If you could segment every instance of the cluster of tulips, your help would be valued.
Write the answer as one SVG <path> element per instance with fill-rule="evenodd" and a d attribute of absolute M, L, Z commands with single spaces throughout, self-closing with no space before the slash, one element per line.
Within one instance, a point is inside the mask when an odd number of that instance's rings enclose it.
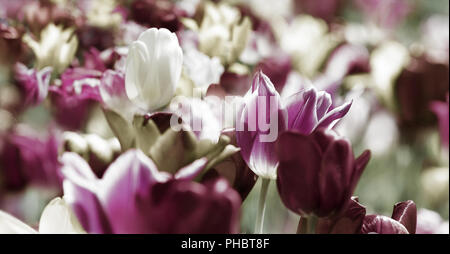
<path fill-rule="evenodd" d="M 87 0 L 81 1 L 47 0 L 33 1 L 0 1 L 0 57 L 0 233 L 265 233 L 264 226 L 267 194 L 271 185 L 275 185 L 282 205 L 292 212 L 297 233 L 392 234 L 437 233 L 449 225 L 440 216 L 431 222 L 424 209 L 418 210 L 413 200 L 394 203 L 392 216 L 369 214 L 354 192 L 365 169 L 390 140 L 362 142 L 369 146 L 356 156 L 353 143 L 361 139 L 371 118 L 396 115 L 377 127 L 384 137 L 390 135 L 392 125 L 400 127 L 405 136 L 417 136 L 424 124 L 440 132 L 439 156 L 448 157 L 449 110 L 448 105 L 448 17 L 432 16 L 423 22 L 423 36 L 408 48 L 395 38 L 395 29 L 415 8 L 407 1 L 321 0 L 280 1 L 274 5 L 261 0 L 242 1 L 160 0 Z M 344 6 L 355 8 L 368 19 L 360 23 L 345 22 L 337 15 Z M 244 209 L 243 204 L 253 192 L 259 196 L 256 209 Z M 448 161 L 441 159 L 440 172 L 448 193 Z M 254 231 L 243 230 L 242 217 L 252 212 Z"/>

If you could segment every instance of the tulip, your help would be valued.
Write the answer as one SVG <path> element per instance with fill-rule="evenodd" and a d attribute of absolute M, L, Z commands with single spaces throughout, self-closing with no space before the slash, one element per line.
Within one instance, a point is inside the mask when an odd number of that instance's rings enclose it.
<path fill-rule="evenodd" d="M 277 150 L 280 162 L 277 173 L 277 186 L 281 199 L 287 208 L 302 216 L 330 217 L 339 214 L 345 209 L 361 175 L 370 158 L 370 152 L 366 151 L 360 156 L 355 159 L 350 143 L 345 139 L 336 135 L 332 130 L 318 129 L 310 135 L 305 135 L 297 132 L 289 131 L 282 133 L 277 143 Z"/>
<path fill-rule="evenodd" d="M 61 26 L 57 26 L 53 24 L 49 24 L 46 28 L 41 31 L 39 42 L 34 40 L 28 34 L 24 35 L 23 40 L 33 51 L 37 60 L 36 69 L 40 70 L 48 66 L 52 67 L 58 73 L 62 73 L 67 66 L 71 63 L 75 55 L 78 45 L 78 40 L 76 36 L 74 36 L 74 28 L 69 28 L 65 29 Z"/>
<path fill-rule="evenodd" d="M 242 18 L 238 9 L 227 4 L 223 3 L 214 4 L 214 3 L 207 2 L 204 7 L 204 16 L 200 25 L 198 28 L 199 44 L 199 50 L 211 57 L 219 57 L 223 65 L 227 66 L 235 62 L 239 57 L 245 48 L 251 32 L 251 23 L 249 17 Z"/>
<path fill-rule="evenodd" d="M 394 89 L 399 111 L 398 113 L 399 123 L 402 129 L 408 128 L 414 130 L 421 127 L 428 127 L 436 123 L 436 119 L 432 112 L 436 109 L 430 110 L 430 104 L 434 101 L 440 101 L 445 102 L 449 89 L 449 64 L 435 63 L 423 56 L 416 58 L 411 58 L 410 64 L 399 74 Z"/>
<path fill-rule="evenodd" d="M 311 15 L 325 20 L 329 22 L 336 18 L 341 8 L 344 4 L 344 1 L 340 0 L 322 0 L 318 1 L 304 0 L 294 0 L 294 9 L 299 13 L 306 13 Z"/>
<path fill-rule="evenodd" d="M 100 78 L 102 74 L 100 71 L 78 67 L 68 69 L 61 74 L 61 86 L 50 86 L 49 91 L 49 96 L 53 106 L 52 109 L 57 122 L 65 128 L 73 130 L 81 128 L 85 123 L 87 119 L 90 107 L 94 101 L 101 101 L 100 91 L 99 93 Z"/>
<path fill-rule="evenodd" d="M 11 26 L 5 23 L 1 22 L 0 25 L 0 63 L 2 64 L 13 63 L 18 60 L 23 58 L 24 52 L 24 47 L 22 42 L 23 30 L 21 27 L 17 27 Z"/>
<path fill-rule="evenodd" d="M 159 171 L 154 162 L 139 150 L 132 149 L 123 154 L 109 166 L 102 178 L 98 179 L 84 160 L 75 153 L 65 153 L 62 157 L 64 179 L 64 192 L 68 202 L 71 206 L 86 231 L 92 233 L 236 233 L 238 229 L 238 215 L 240 203 L 239 195 L 231 189 L 224 178 L 203 184 L 190 181 L 200 173 L 207 164 L 207 160 L 203 158 L 195 161 L 191 164 L 178 170 L 174 175 Z"/>
<path fill-rule="evenodd" d="M 346 115 L 350 108 L 352 103 L 351 101 L 344 104 L 338 107 L 333 108 L 331 96 L 326 91 L 318 91 L 313 87 L 302 90 L 286 99 L 286 108 L 288 112 L 288 129 L 297 131 L 303 134 L 308 134 L 318 128 L 332 128 L 340 119 Z"/>
<path fill-rule="evenodd" d="M 29 183 L 36 184 L 42 186 L 48 186 L 61 187 L 62 180 L 59 173 L 58 152 L 58 148 L 60 144 L 59 137 L 54 133 L 50 133 L 49 137 L 44 139 L 39 138 L 35 134 L 14 132 L 5 135 L 3 145 L 0 150 L 0 170 L 2 171 L 4 183 L 7 189 L 15 190 L 22 189 Z"/>
<path fill-rule="evenodd" d="M 381 215 L 367 215 L 364 219 L 364 221 L 361 229 L 361 233 L 394 234 L 415 234 L 416 230 L 417 218 L 417 209 L 415 203 L 410 200 L 409 201 L 399 202 L 394 207 L 393 213 L 391 218 Z"/>
<path fill-rule="evenodd" d="M 64 199 L 58 197 L 49 202 L 42 212 L 39 223 L 39 231 L 35 230 L 16 218 L 0 210 L 0 234 L 33 234 L 37 233 L 50 234 L 64 234 L 85 233 L 85 232 L 79 223 L 73 212 Z"/>
<path fill-rule="evenodd" d="M 168 104 L 173 96 L 180 78 L 183 59 L 183 54 L 177 38 L 175 34 L 166 29 L 161 29 L 151 28 L 142 33 L 137 40 L 130 45 L 126 66 L 125 82 L 126 94 L 137 106 L 149 111 L 154 111 Z"/>
<path fill-rule="evenodd" d="M 40 103 L 47 97 L 50 81 L 52 71 L 52 67 L 46 67 L 39 71 L 37 71 L 34 69 L 29 69 L 24 65 L 18 62 L 15 66 L 16 79 L 24 92 L 25 96 L 25 105 L 35 105 Z"/>
<path fill-rule="evenodd" d="M 315 232 L 317 234 L 359 234 L 366 214 L 366 208 L 359 203 L 357 197 L 352 197 L 349 201 L 345 210 L 339 217 L 335 218 L 319 218 L 316 225 Z M 299 222 L 298 229 L 297 233 L 308 233 L 307 224 L 308 226 L 308 221 L 305 217 L 301 217 Z"/>
<path fill-rule="evenodd" d="M 178 10 L 176 5 L 170 1 L 158 0 L 137 0 L 132 3 L 130 7 L 130 18 L 138 23 L 143 25 L 147 27 L 166 28 L 172 32 L 176 32 L 180 30 L 182 26 L 180 19 L 182 15 L 182 11 Z"/>
<path fill-rule="evenodd" d="M 275 141 L 280 133 L 287 128 L 286 118 L 287 118 L 286 112 L 281 105 L 280 96 L 267 76 L 260 72 L 255 74 L 252 82 L 252 86 L 244 98 L 245 104 L 239 119 L 237 119 L 236 128 L 236 137 L 237 143 L 241 149 L 241 153 L 243 158 L 254 173 L 264 178 L 276 179 L 276 169 L 278 165 L 278 161 L 275 150 Z"/>
<path fill-rule="evenodd" d="M 219 83 L 221 75 L 224 71 L 224 68 L 221 64 L 219 58 L 215 57 L 211 58 L 194 48 L 189 48 L 185 50 L 184 61 L 184 66 L 186 73 L 196 86 L 197 87 L 202 87 L 207 88 L 211 84 L 215 84 Z"/>
<path fill-rule="evenodd" d="M 257 68 L 261 69 L 263 73 L 267 74 L 273 82 L 277 91 L 281 93 L 286 83 L 288 76 L 291 71 L 292 65 L 291 60 L 289 56 L 285 54 L 280 54 L 275 56 L 269 57 L 264 59 L 259 63 Z"/>
<path fill-rule="evenodd" d="M 330 218 L 319 218 L 316 226 L 315 233 L 348 234 L 365 234 L 369 233 L 386 234 L 414 234 L 416 231 L 417 211 L 415 203 L 411 200 L 398 203 L 394 205 L 393 213 L 391 217 L 380 215 L 366 215 L 366 208 L 359 203 L 357 197 L 352 197 L 349 201 L 346 208 L 340 215 Z M 302 217 L 299 224 L 299 229 L 304 229 L 306 220 Z"/>

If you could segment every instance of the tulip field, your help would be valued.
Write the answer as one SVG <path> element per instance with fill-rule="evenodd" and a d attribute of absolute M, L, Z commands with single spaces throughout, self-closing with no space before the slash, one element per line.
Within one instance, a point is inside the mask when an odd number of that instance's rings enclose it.
<path fill-rule="evenodd" d="M 445 0 L 124 0 L 0 0 L 0 234 L 395 234 L 449 234 L 449 1 Z M 188 238 L 180 243 L 181 248 L 218 249 L 220 244 Z M 270 239 L 243 239 L 238 245 L 268 248 Z M 223 246 L 235 243 L 228 239 Z"/>

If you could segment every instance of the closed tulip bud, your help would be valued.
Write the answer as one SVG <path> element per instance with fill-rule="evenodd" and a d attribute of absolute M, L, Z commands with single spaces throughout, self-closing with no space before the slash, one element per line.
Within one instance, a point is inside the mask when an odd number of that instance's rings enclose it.
<path fill-rule="evenodd" d="M 289 209 L 305 217 L 312 215 L 320 217 L 330 217 L 341 213 L 346 207 L 351 196 L 364 169 L 370 158 L 370 152 L 366 151 L 359 157 L 355 159 L 351 145 L 348 141 L 336 135 L 330 130 L 319 129 L 310 135 L 304 135 L 297 132 L 293 132 L 289 131 L 282 133 L 277 143 L 277 150 L 280 162 L 277 173 L 277 186 L 282 201 Z"/>
<path fill-rule="evenodd" d="M 148 111 L 154 111 L 168 104 L 172 98 L 180 78 L 183 60 L 183 54 L 177 38 L 175 34 L 166 29 L 161 29 L 151 28 L 142 33 L 137 40 L 132 43 L 130 47 L 126 65 L 125 86 L 127 96 L 139 107 Z"/>

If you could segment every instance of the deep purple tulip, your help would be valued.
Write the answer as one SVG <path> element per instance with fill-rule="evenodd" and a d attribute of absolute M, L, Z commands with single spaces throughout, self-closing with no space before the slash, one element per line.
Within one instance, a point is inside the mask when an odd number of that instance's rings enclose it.
<path fill-rule="evenodd" d="M 25 96 L 25 105 L 35 105 L 40 103 L 46 98 L 48 93 L 52 69 L 51 67 L 46 67 L 41 70 L 29 69 L 21 63 L 17 63 L 15 66 L 15 77 Z"/>
<path fill-rule="evenodd" d="M 22 189 L 25 185 L 30 184 L 49 186 L 61 187 L 62 177 L 59 173 L 58 152 L 58 148 L 60 144 L 59 138 L 52 132 L 47 139 L 42 139 L 38 137 L 16 133 L 11 133 L 4 138 L 4 143 L 0 151 L 0 168 L 3 173 L 6 189 Z"/>
<path fill-rule="evenodd" d="M 408 129 L 414 130 L 419 127 L 428 127 L 436 123 L 436 119 L 430 109 L 430 103 L 433 101 L 445 101 L 449 90 L 449 66 L 446 64 L 434 63 L 422 56 L 418 58 L 412 58 L 410 63 L 401 73 L 397 79 L 395 89 L 395 95 L 398 102 L 400 126 L 404 132 Z"/>
<path fill-rule="evenodd" d="M 443 147 L 449 148 L 449 96 L 447 93 L 447 98 L 446 102 L 439 101 L 435 101 L 431 103 L 431 108 L 438 118 L 439 124 L 439 128 L 441 140 L 441 143 Z"/>
<path fill-rule="evenodd" d="M 182 25 L 179 19 L 183 13 L 179 10 L 178 10 L 174 4 L 168 1 L 154 0 L 140 0 L 132 2 L 130 9 L 130 14 L 131 18 L 138 23 L 151 27 L 162 28 L 162 27 L 166 28 L 172 32 L 178 31 L 182 26 Z"/>
<path fill-rule="evenodd" d="M 7 64 L 13 63 L 22 58 L 24 54 L 25 48 L 22 41 L 22 37 L 25 30 L 20 27 L 14 27 L 0 21 L 0 63 Z M 1 6 L 4 7 L 4 5 Z"/>
<path fill-rule="evenodd" d="M 237 233 L 239 224 L 239 215 L 240 199 L 238 194 L 230 188 L 226 180 L 220 179 L 202 184 L 192 181 L 205 166 L 207 162 L 205 158 L 197 160 L 191 164 L 181 169 L 174 175 L 158 170 L 155 164 L 139 150 L 129 150 L 112 163 L 101 179 L 97 178 L 83 159 L 74 153 L 65 153 L 62 157 L 64 180 L 64 194 L 67 201 L 72 207 L 81 224 L 87 232 L 94 233 Z"/>
<path fill-rule="evenodd" d="M 257 72 L 253 79 L 252 86 L 244 98 L 245 104 L 242 110 L 242 113 L 236 124 L 236 137 L 237 143 L 241 149 L 242 157 L 253 172 L 261 177 L 275 179 L 278 160 L 275 149 L 275 142 L 279 134 L 288 128 L 286 120 L 287 116 L 285 111 L 281 104 L 280 96 L 267 76 L 261 72 Z"/>
<path fill-rule="evenodd" d="M 410 200 L 409 201 L 399 202 L 394 207 L 393 213 L 391 218 L 381 215 L 367 215 L 364 219 L 363 225 L 361 229 L 361 233 L 394 234 L 415 234 L 416 230 L 417 218 L 417 209 L 415 203 Z"/>
<path fill-rule="evenodd" d="M 356 234 L 360 232 L 366 213 L 365 207 L 361 205 L 356 197 L 352 197 L 349 201 L 349 203 L 342 215 L 336 218 L 319 218 L 316 225 L 316 234 Z M 302 228 L 302 223 L 306 223 L 302 217 L 299 223 L 299 228 Z"/>
<path fill-rule="evenodd" d="M 337 107 L 333 108 L 331 96 L 326 91 L 318 91 L 313 87 L 301 91 L 287 98 L 285 103 L 288 114 L 288 129 L 297 131 L 303 134 L 308 134 L 318 128 L 332 128 L 340 119 L 346 115 L 350 108 L 352 103 L 351 101 Z"/>
<path fill-rule="evenodd" d="M 296 12 L 301 13 L 306 13 L 311 15 L 325 20 L 329 22 L 335 19 L 340 9 L 343 5 L 344 0 L 318 0 L 320 1 L 314 0 L 295 0 L 294 5 Z"/>
<path fill-rule="evenodd" d="M 219 85 L 228 94 L 230 95 L 234 95 L 243 96 L 249 90 L 251 82 L 251 76 L 247 74 L 239 74 L 225 71 L 222 75 L 220 79 Z"/>
<path fill-rule="evenodd" d="M 304 135 L 298 132 L 288 131 L 282 133 L 277 143 L 277 150 L 280 162 L 277 173 L 277 186 L 282 201 L 289 209 L 303 216 L 314 215 L 320 217 L 328 217 L 339 214 L 345 209 L 361 175 L 370 158 L 370 153 L 367 149 L 362 155 L 355 159 L 351 145 L 347 140 L 336 135 L 333 131 L 329 130 L 319 129 L 309 135 Z"/>
<path fill-rule="evenodd" d="M 268 76 L 273 83 L 277 91 L 281 93 L 286 83 L 289 74 L 292 68 L 292 63 L 291 59 L 288 54 L 280 54 L 262 60 L 255 69 L 259 69 Z"/>

